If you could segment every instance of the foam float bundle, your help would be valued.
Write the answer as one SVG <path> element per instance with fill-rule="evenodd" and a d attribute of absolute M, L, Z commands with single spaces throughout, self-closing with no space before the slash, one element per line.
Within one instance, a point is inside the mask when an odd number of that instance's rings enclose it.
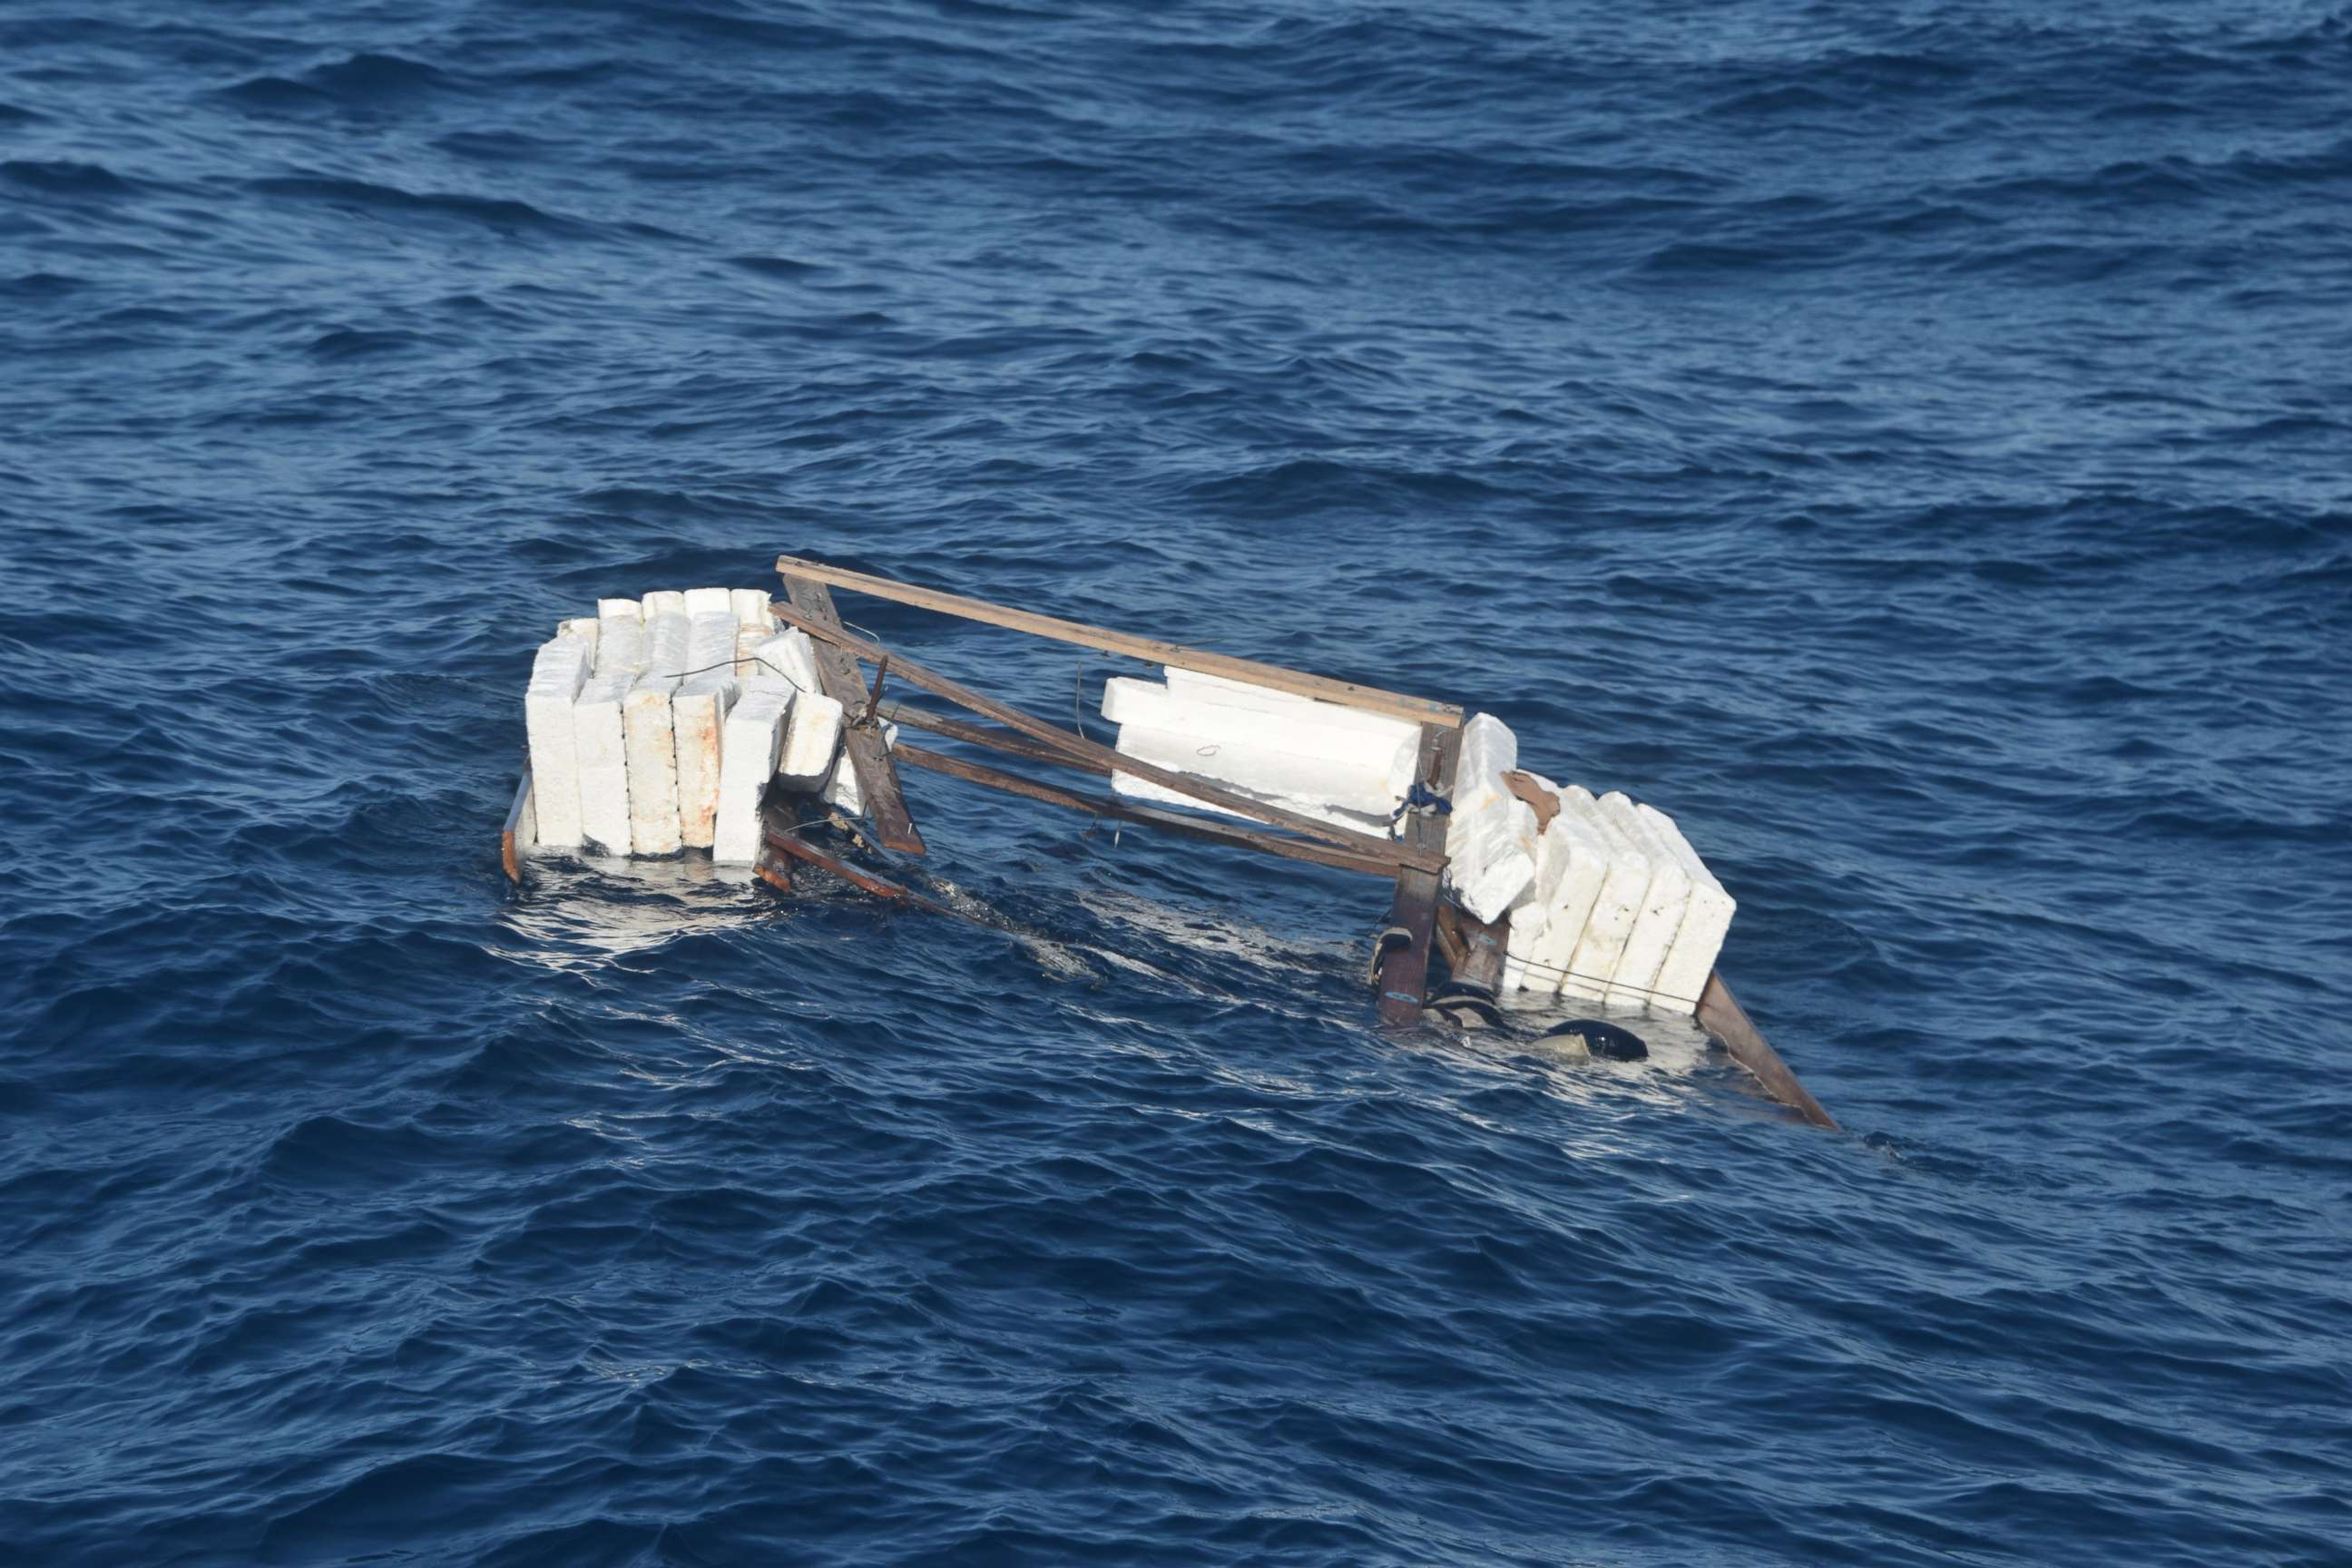
<path fill-rule="evenodd" d="M 1246 795 L 1335 825 L 1383 832 L 1411 786 L 1419 747 L 1418 724 L 1223 678 L 1169 668 L 1163 684 L 1121 677 L 1106 682 L 1102 715 L 1119 726 L 1118 751 L 1160 767 L 1203 776 Z M 1199 808 L 1201 802 L 1132 774 L 1113 773 L 1114 792 L 1160 804 Z"/>
<path fill-rule="evenodd" d="M 1492 715 L 1475 714 L 1464 726 L 1448 822 L 1446 890 L 1462 909 L 1482 922 L 1510 916 L 1502 988 L 1616 1010 L 1693 1014 L 1736 907 L 1669 817 L 1617 792 L 1599 795 L 1519 770 L 1516 735 Z M 1118 727 L 1119 753 L 1217 781 L 1238 793 L 1335 825 L 1399 833 L 1419 751 L 1418 724 L 1209 675 L 1167 668 L 1165 684 L 1120 678 L 1108 681 L 1101 711 Z M 1117 793 L 1192 809 L 1215 809 L 1135 775 L 1113 773 Z"/>
<path fill-rule="evenodd" d="M 758 807 L 775 777 L 856 813 L 861 805 L 853 772 L 842 752 L 843 709 L 820 690 L 814 646 L 799 629 L 779 629 L 763 591 L 702 587 L 597 601 L 595 616 L 566 620 L 535 655 L 524 705 L 539 849 L 661 857 L 687 847 L 709 848 L 718 862 L 747 864 L 757 858 L 761 842 Z"/>

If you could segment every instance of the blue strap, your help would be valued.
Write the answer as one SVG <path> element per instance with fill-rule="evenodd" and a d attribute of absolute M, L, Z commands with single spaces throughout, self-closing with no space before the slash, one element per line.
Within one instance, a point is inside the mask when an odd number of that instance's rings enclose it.
<path fill-rule="evenodd" d="M 1429 811 L 1440 816 L 1450 816 L 1452 811 L 1451 802 L 1448 798 L 1431 790 L 1423 783 L 1416 780 L 1403 801 L 1392 814 L 1392 820 L 1401 819 L 1407 812 L 1417 810 Z"/>

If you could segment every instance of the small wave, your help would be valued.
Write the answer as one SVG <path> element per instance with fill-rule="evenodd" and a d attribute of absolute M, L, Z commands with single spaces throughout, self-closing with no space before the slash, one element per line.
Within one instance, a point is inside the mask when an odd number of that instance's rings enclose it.
<path fill-rule="evenodd" d="M 278 112 L 324 108 L 373 109 L 454 87 L 454 78 L 434 67 L 396 55 L 364 52 L 316 67 L 294 78 L 270 74 L 253 77 L 220 90 L 223 97 L 249 107 Z"/>
<path fill-rule="evenodd" d="M 555 236 L 576 236 L 587 232 L 585 226 L 571 219 L 553 216 L 522 200 L 447 193 L 419 193 L 364 181 L 315 176 L 275 176 L 249 180 L 245 188 L 263 195 L 303 199 L 375 212 L 454 218 L 507 232 L 533 232 Z"/>
<path fill-rule="evenodd" d="M 397 352 L 416 346 L 421 340 L 415 334 L 409 332 L 341 329 L 322 334 L 310 344 L 308 351 L 312 356 L 323 360 L 339 361 Z"/>
<path fill-rule="evenodd" d="M 0 160 L 0 178 L 45 194 L 70 196 L 112 196 L 131 194 L 132 185 L 100 164 L 67 161 Z"/>
<path fill-rule="evenodd" d="M 826 270 L 823 264 L 807 262 L 777 256 L 742 255 L 728 258 L 729 265 L 762 276 L 787 279 L 797 279 Z"/>

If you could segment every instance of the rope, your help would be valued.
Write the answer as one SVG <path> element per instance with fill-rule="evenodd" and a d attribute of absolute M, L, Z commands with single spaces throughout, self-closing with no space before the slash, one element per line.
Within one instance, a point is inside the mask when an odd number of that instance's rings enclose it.
<path fill-rule="evenodd" d="M 1528 960 L 1518 960 L 1521 968 L 1567 978 L 1578 979 L 1608 990 L 1622 990 L 1684 1004 L 1696 1009 L 1700 998 L 1685 996 L 1646 986 L 1643 986 Z M 1512 962 L 1507 955 L 1507 965 Z"/>

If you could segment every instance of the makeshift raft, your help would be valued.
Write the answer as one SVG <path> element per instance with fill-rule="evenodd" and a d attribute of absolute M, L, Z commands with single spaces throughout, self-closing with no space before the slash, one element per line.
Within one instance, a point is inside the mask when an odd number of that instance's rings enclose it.
<path fill-rule="evenodd" d="M 598 616 L 564 622 L 536 658 L 524 708 L 531 758 L 501 835 L 504 869 L 519 883 L 528 857 L 567 850 L 659 856 L 700 847 L 788 891 L 793 863 L 812 864 L 875 896 L 947 912 L 892 875 L 812 842 L 797 818 L 812 801 L 865 820 L 880 848 L 899 857 L 927 854 L 901 787 L 900 764 L 1079 813 L 1375 877 L 1392 884 L 1390 911 L 1369 969 L 1383 1026 L 1494 1022 L 1498 994 L 1530 991 L 1610 1013 L 1654 1012 L 1692 1017 L 1773 1096 L 1815 1125 L 1836 1126 L 1748 1018 L 1712 963 L 1734 906 L 1670 818 L 1624 797 L 1561 787 L 1518 768 L 1516 739 L 1497 720 L 1449 704 L 1046 616 L 786 555 L 782 602 L 756 589 L 699 589 L 598 602 Z M 845 628 L 832 601 L 835 587 L 1161 667 L 1165 683 L 1116 678 L 1106 684 L 1103 714 L 1120 728 L 1115 748 L 989 698 Z M 906 728 L 1045 767 L 1109 777 L 1110 794 L 1088 793 L 898 740 Z M 884 700 L 891 678 L 961 708 L 984 724 Z M 1449 979 L 1432 990 L 1433 957 Z"/>

